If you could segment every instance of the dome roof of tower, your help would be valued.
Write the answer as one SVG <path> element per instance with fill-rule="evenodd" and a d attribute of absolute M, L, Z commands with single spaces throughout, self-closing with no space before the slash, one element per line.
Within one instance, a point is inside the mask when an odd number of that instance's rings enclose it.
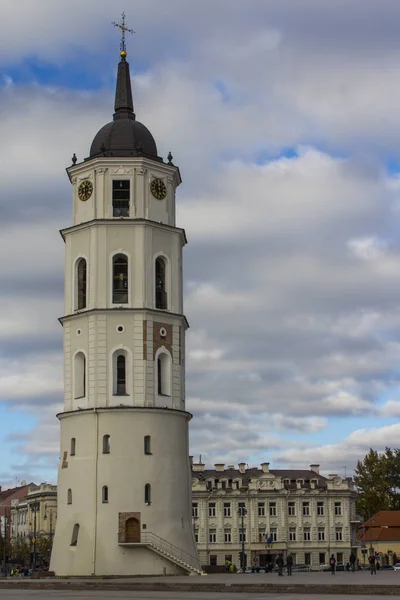
<path fill-rule="evenodd" d="M 101 128 L 94 138 L 90 151 L 90 158 L 97 155 L 114 156 L 124 156 L 147 155 L 151 157 L 157 158 L 157 149 L 155 141 L 150 131 L 141 123 L 133 119 L 125 118 L 121 118 L 110 122 Z"/>
<path fill-rule="evenodd" d="M 155 141 L 150 131 L 143 124 L 136 120 L 133 104 L 129 64 L 126 60 L 126 52 L 121 52 L 121 59 L 118 65 L 118 69 L 113 120 L 102 127 L 93 139 L 90 151 L 90 158 L 98 156 L 113 156 L 117 157 L 136 156 L 146 156 L 153 159 L 163 160 L 157 156 L 157 149 Z"/>

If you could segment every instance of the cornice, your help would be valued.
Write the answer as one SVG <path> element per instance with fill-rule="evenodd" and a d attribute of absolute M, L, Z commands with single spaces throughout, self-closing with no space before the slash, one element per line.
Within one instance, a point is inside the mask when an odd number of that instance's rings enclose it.
<path fill-rule="evenodd" d="M 122 218 L 102 219 L 95 219 L 81 223 L 60 230 L 60 233 L 65 243 L 65 235 L 97 226 L 126 226 L 134 225 L 136 226 L 143 225 L 154 228 L 171 231 L 175 232 L 180 235 L 183 240 L 183 246 L 187 244 L 187 237 L 184 229 L 177 227 L 143 218 L 134 218 L 120 217 Z"/>
<path fill-rule="evenodd" d="M 157 412 L 164 414 L 174 415 L 177 414 L 187 419 L 188 421 L 192 419 L 193 415 L 187 411 L 183 411 L 178 409 L 156 407 L 140 406 L 113 406 L 111 407 L 95 407 L 86 409 L 71 411 L 67 411 L 59 413 L 56 415 L 59 420 L 78 415 L 99 413 L 122 412 L 126 412 L 139 411 L 152 413 Z"/>
<path fill-rule="evenodd" d="M 98 308 L 86 310 L 81 310 L 59 318 L 59 322 L 63 325 L 64 321 L 74 319 L 82 316 L 107 313 L 118 313 L 125 314 L 129 312 L 134 313 L 140 313 L 151 314 L 164 317 L 168 316 L 177 317 L 184 321 L 186 329 L 190 328 L 187 318 L 182 313 L 175 313 L 159 309 L 145 308 L 147 307 L 139 308 L 124 308 L 114 307 L 112 308 Z"/>

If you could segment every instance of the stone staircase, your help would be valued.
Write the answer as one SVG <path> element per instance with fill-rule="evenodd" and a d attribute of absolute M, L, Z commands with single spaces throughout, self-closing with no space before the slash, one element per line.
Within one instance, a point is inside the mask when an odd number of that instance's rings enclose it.
<path fill-rule="evenodd" d="M 146 532 L 141 534 L 141 542 L 143 543 L 153 551 L 162 556 L 183 569 L 190 575 L 199 575 L 203 576 L 207 575 L 201 568 L 199 561 L 197 558 L 184 551 L 156 535 L 150 532 Z"/>

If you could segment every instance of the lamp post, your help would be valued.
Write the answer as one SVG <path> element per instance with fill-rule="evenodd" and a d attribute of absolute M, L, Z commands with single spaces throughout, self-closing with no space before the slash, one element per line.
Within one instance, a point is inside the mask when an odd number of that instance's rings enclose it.
<path fill-rule="evenodd" d="M 372 544 L 372 524 L 370 527 L 370 557 L 372 554 L 372 549 L 373 551 Z M 369 520 L 372 522 L 370 523 L 375 523 L 375 519 L 373 518 Z"/>
<path fill-rule="evenodd" d="M 53 509 L 47 509 L 47 505 L 45 505 L 45 513 L 43 517 L 43 520 L 47 521 L 47 516 L 49 513 L 49 561 L 50 559 L 52 550 L 53 540 L 53 534 L 54 536 L 53 529 Z M 54 510 L 55 514 L 55 517 L 57 517 L 57 514 Z"/>
<path fill-rule="evenodd" d="M 241 549 L 242 547 L 241 554 L 241 568 L 244 573 L 245 570 L 245 551 L 244 530 L 244 518 L 247 514 L 247 510 L 246 510 L 245 506 L 240 506 L 239 509 L 238 514 L 240 518 L 241 516 Z"/>
<path fill-rule="evenodd" d="M 34 515 L 33 534 L 33 570 L 35 570 L 36 566 L 36 547 L 37 525 L 37 513 L 40 509 L 40 503 L 38 502 L 34 502 L 30 504 L 31 511 L 32 511 Z"/>
<path fill-rule="evenodd" d="M 3 517 L 4 529 L 4 533 L 3 538 L 4 542 L 3 557 L 4 572 L 4 576 L 7 577 L 7 571 L 6 567 L 7 557 L 7 517 L 5 512 Z"/>

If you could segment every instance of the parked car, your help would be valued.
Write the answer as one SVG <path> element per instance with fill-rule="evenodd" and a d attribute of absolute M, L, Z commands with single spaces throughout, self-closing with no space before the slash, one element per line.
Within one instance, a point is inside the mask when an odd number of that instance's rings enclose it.
<path fill-rule="evenodd" d="M 400 562 L 396 563 L 393 567 L 393 570 L 398 571 L 400 571 Z"/>
<path fill-rule="evenodd" d="M 292 570 L 293 572 L 308 571 L 306 572 L 310 571 L 310 566 L 305 564 L 300 563 L 298 564 L 293 565 Z"/>

